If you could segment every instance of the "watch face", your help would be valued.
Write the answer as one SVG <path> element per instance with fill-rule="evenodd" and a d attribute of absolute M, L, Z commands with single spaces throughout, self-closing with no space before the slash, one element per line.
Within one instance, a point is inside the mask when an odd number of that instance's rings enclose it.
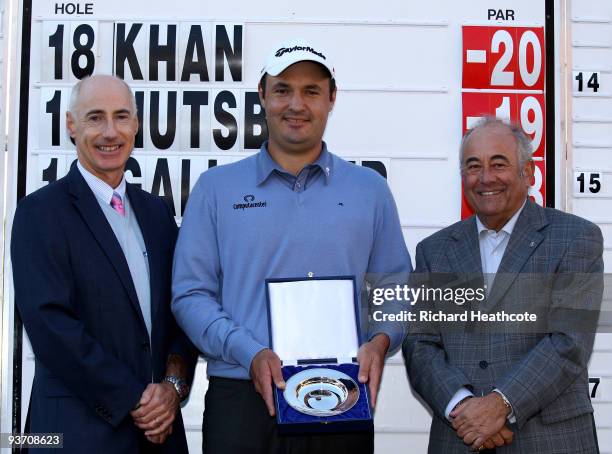
<path fill-rule="evenodd" d="M 189 389 L 189 388 L 187 384 L 184 380 L 179 380 L 176 384 L 175 386 L 182 400 L 184 398 L 188 395 Z"/>
<path fill-rule="evenodd" d="M 177 392 L 181 401 L 187 396 L 189 391 L 189 387 L 184 379 L 172 376 L 167 376 L 164 380 L 172 384 Z"/>

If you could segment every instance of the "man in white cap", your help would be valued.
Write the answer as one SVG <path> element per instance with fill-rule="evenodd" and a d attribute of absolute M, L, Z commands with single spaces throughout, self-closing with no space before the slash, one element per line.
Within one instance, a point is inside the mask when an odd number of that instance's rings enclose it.
<path fill-rule="evenodd" d="M 265 287 L 265 279 L 334 276 L 355 276 L 358 296 L 369 285 L 379 285 L 382 277 L 392 274 L 406 280 L 411 267 L 393 198 L 385 180 L 374 171 L 347 162 L 329 152 L 322 139 L 336 96 L 334 68 L 329 59 L 317 46 L 302 42 L 294 42 L 275 48 L 262 69 L 258 92 L 266 113 L 269 139 L 256 155 L 232 164 L 213 168 L 202 174 L 192 193 L 184 216 L 175 254 L 172 309 L 179 324 L 207 358 L 210 383 L 206 396 L 203 429 L 203 452 L 208 453 L 373 453 L 373 429 L 361 432 L 282 436 L 277 433 L 272 385 L 285 387 L 279 356 L 270 349 Z M 405 332 L 402 324 L 380 323 L 363 330 L 364 342 L 358 351 L 359 381 L 368 384 L 372 406 L 375 405 L 386 353 L 399 346 Z"/>

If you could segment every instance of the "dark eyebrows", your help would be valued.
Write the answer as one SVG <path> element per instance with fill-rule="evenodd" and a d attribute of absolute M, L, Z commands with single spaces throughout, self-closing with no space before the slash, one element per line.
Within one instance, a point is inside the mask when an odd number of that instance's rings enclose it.
<path fill-rule="evenodd" d="M 281 80 L 278 80 L 274 82 L 271 88 L 273 89 L 284 88 L 289 88 L 289 84 L 286 83 Z"/>
<path fill-rule="evenodd" d="M 322 90 L 321 86 L 320 86 L 316 84 L 310 84 L 305 87 L 306 90 L 311 90 L 316 91 L 318 92 Z"/>
<path fill-rule="evenodd" d="M 509 159 L 506 156 L 499 154 L 491 156 L 488 160 L 490 161 L 499 160 L 505 161 L 503 162 L 510 163 Z M 465 165 L 466 165 L 473 162 L 480 162 L 482 161 L 478 158 L 474 156 L 470 157 L 465 160 Z"/>
<path fill-rule="evenodd" d="M 290 89 L 291 85 L 281 80 L 277 81 L 276 81 L 272 84 L 271 89 Z M 318 84 L 309 84 L 300 89 L 305 90 L 310 90 L 319 92 L 322 91 L 322 87 Z"/>
<path fill-rule="evenodd" d="M 491 162 L 493 160 L 502 160 L 508 163 L 510 162 L 508 158 L 506 156 L 497 154 L 499 155 L 494 155 L 490 158 Z"/>

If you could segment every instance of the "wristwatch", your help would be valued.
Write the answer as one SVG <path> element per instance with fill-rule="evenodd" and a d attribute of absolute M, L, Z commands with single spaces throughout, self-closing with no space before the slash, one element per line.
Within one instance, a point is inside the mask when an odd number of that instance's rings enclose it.
<path fill-rule="evenodd" d="M 165 381 L 173 385 L 178 395 L 181 402 L 186 399 L 189 393 L 189 386 L 186 381 L 182 378 L 175 376 L 170 375 L 165 377 L 163 381 Z"/>
<path fill-rule="evenodd" d="M 509 419 L 513 417 L 514 411 L 513 413 L 513 408 L 511 404 L 504 394 L 500 391 L 498 389 L 494 389 L 493 392 L 497 393 L 502 399 L 504 405 L 507 411 L 507 418 Z"/>

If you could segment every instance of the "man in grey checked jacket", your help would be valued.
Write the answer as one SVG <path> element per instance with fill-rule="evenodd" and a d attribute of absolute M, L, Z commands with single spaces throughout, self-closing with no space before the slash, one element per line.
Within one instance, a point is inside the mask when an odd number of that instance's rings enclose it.
<path fill-rule="evenodd" d="M 527 198 L 534 171 L 530 140 L 519 128 L 487 117 L 464 137 L 461 148 L 461 172 L 464 194 L 477 215 L 447 227 L 417 244 L 413 285 L 434 288 L 481 287 L 484 298 L 459 306 L 447 301 L 417 303 L 414 308 L 449 312 L 449 304 L 455 312 L 484 313 L 498 318 L 492 323 L 478 320 L 474 323 L 416 323 L 403 345 L 403 354 L 412 386 L 431 408 L 433 413 L 428 453 L 464 453 L 472 451 L 505 453 L 573 454 L 598 452 L 588 388 L 587 364 L 591 354 L 603 290 L 603 239 L 598 227 L 584 219 L 549 208 L 542 208 Z M 537 322 L 508 320 L 507 315 L 526 313 L 536 315 Z"/>

